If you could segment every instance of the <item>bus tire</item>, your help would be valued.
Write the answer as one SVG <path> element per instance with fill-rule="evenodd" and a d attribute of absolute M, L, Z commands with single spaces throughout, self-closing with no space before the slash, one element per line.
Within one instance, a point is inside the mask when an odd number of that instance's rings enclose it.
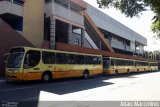
<path fill-rule="evenodd" d="M 86 79 L 89 77 L 89 71 L 88 70 L 84 70 L 83 74 L 83 78 Z"/>
<path fill-rule="evenodd" d="M 50 82 L 52 78 L 52 73 L 49 71 L 47 71 L 43 73 L 42 78 L 41 78 L 43 82 Z"/>
<path fill-rule="evenodd" d="M 117 75 L 119 74 L 117 68 L 115 71 L 115 76 L 119 76 Z"/>

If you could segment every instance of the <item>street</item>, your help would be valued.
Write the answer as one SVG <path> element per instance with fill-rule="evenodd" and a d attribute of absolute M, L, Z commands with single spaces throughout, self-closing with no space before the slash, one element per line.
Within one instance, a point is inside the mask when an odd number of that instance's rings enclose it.
<path fill-rule="evenodd" d="M 127 75 L 121 75 L 117 77 L 111 76 L 107 76 L 103 75 L 91 77 L 87 79 L 77 78 L 66 79 L 54 80 L 50 83 L 43 83 L 40 81 L 35 81 L 26 83 L 22 82 L 15 82 L 7 83 L 4 81 L 0 81 L 0 101 L 18 101 L 16 102 L 23 101 L 158 101 L 160 98 L 160 72 L 150 72 L 146 73 L 139 73 Z"/>

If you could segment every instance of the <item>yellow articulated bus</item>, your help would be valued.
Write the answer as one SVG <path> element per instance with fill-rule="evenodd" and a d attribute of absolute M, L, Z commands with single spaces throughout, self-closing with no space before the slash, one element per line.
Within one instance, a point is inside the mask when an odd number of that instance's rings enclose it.
<path fill-rule="evenodd" d="M 22 80 L 26 81 L 33 80 L 42 80 L 47 82 L 51 80 L 52 79 L 62 78 L 75 77 L 79 77 L 84 76 L 82 77 L 87 78 L 90 76 L 100 74 L 103 72 L 103 68 L 102 57 L 101 55 L 96 55 L 79 53 L 71 52 L 60 51 L 54 50 L 42 49 L 27 47 L 15 47 L 10 50 L 10 54 L 7 61 L 6 74 L 6 79 L 9 80 Z"/>
<path fill-rule="evenodd" d="M 149 71 L 153 71 L 158 70 L 158 62 L 149 62 Z"/>
<path fill-rule="evenodd" d="M 116 75 L 124 73 L 128 73 L 128 74 L 132 72 L 142 72 L 154 70 L 158 70 L 158 63 L 156 62 L 152 63 L 154 62 L 150 62 L 150 63 L 147 61 L 141 61 L 130 59 L 118 58 L 108 57 L 104 57 L 103 60 L 103 70 L 104 74 L 112 74 Z"/>

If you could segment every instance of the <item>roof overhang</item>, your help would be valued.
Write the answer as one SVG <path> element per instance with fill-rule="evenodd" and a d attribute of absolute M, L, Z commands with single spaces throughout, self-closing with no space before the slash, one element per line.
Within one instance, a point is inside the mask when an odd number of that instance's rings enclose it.
<path fill-rule="evenodd" d="M 71 4 L 72 3 L 79 6 L 84 10 L 88 9 L 87 8 L 87 6 L 86 2 L 85 2 L 82 0 L 71 0 Z"/>

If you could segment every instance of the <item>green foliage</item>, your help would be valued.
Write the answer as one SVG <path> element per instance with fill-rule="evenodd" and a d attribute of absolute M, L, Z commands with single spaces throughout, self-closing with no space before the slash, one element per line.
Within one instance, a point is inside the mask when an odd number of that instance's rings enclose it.
<path fill-rule="evenodd" d="M 160 55 L 160 50 L 157 50 L 153 52 L 154 54 L 159 55 Z"/>
<path fill-rule="evenodd" d="M 154 33 L 156 33 L 157 37 L 160 38 L 160 20 L 155 21 L 152 25 L 151 28 Z"/>
<path fill-rule="evenodd" d="M 123 13 L 128 17 L 132 17 L 131 18 L 135 16 L 138 17 L 142 14 L 143 11 L 146 11 L 150 9 L 151 10 L 155 13 L 155 16 L 153 18 L 153 22 L 151 28 L 152 31 L 156 34 L 159 39 L 160 37 L 160 0 L 97 0 L 97 4 L 98 3 L 100 8 L 104 8 L 106 7 L 108 8 L 113 7 L 119 10 Z"/>

